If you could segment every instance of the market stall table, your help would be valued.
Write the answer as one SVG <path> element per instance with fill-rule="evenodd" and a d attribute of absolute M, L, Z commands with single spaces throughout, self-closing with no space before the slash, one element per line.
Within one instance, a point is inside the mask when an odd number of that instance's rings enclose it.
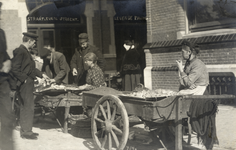
<path fill-rule="evenodd" d="M 48 89 L 41 91 L 39 91 L 35 92 L 36 98 L 40 97 L 39 105 L 52 109 L 54 111 L 59 107 L 65 107 L 64 120 L 64 124 L 62 129 L 64 133 L 68 133 L 68 120 L 70 108 L 72 106 L 82 106 L 82 99 L 81 92 L 83 91 L 85 91 L 78 88 L 67 88 L 63 89 Z M 59 125 L 62 127 L 58 119 L 56 118 Z"/>

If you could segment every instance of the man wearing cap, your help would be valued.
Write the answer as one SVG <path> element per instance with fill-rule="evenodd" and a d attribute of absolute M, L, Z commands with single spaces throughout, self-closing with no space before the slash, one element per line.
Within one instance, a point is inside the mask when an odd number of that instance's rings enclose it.
<path fill-rule="evenodd" d="M 88 68 L 85 64 L 83 59 L 86 54 L 90 52 L 94 53 L 98 57 L 97 64 L 104 72 L 105 62 L 105 61 L 102 54 L 97 47 L 93 46 L 89 44 L 88 43 L 88 37 L 87 33 L 82 33 L 80 34 L 79 35 L 79 47 L 75 49 L 75 54 L 74 54 L 70 63 L 72 71 L 72 73 L 75 78 L 75 83 L 78 85 L 82 85 L 86 84 L 86 76 Z"/>
<path fill-rule="evenodd" d="M 9 72 L 11 68 L 11 63 L 10 58 L 7 52 L 7 48 L 5 34 L 4 30 L 0 29 L 0 116 L 1 120 L 0 131 L 0 149 L 3 150 L 12 150 L 14 149 L 13 145 L 12 136 L 13 126 L 15 119 L 14 112 L 13 114 L 11 100 L 10 95 L 10 91 L 9 76 Z M 2 4 L 0 1 L 0 9 Z"/>
<path fill-rule="evenodd" d="M 20 107 L 20 124 L 21 128 L 20 133 L 22 138 L 29 139 L 37 139 L 38 134 L 32 132 L 33 121 L 34 113 L 34 98 L 33 94 L 34 86 L 34 79 L 36 79 L 36 76 L 47 80 L 49 78 L 44 74 L 42 74 L 39 70 L 35 68 L 35 63 L 30 53 L 30 49 L 34 47 L 36 40 L 38 36 L 36 34 L 29 32 L 25 32 L 27 33 L 23 33 L 23 43 L 17 48 L 13 51 L 12 68 L 11 72 L 16 79 L 18 98 L 21 99 L 22 103 Z"/>
<path fill-rule="evenodd" d="M 41 49 L 40 57 L 42 58 L 44 62 L 43 64 L 42 71 L 46 73 L 47 76 L 51 78 L 51 83 L 55 83 L 59 84 L 63 83 L 68 84 L 68 76 L 70 69 L 70 68 L 66 60 L 65 56 L 61 53 L 56 51 L 52 51 L 47 48 L 42 48 L 44 49 Z"/>

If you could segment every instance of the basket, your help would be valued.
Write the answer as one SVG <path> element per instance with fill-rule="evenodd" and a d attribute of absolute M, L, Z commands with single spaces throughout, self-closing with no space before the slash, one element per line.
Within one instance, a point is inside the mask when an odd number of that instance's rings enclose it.
<path fill-rule="evenodd" d="M 90 138 L 92 137 L 91 130 L 91 118 L 87 118 L 83 119 L 77 120 L 75 124 L 72 124 L 71 129 L 71 134 L 76 137 L 85 138 Z"/>

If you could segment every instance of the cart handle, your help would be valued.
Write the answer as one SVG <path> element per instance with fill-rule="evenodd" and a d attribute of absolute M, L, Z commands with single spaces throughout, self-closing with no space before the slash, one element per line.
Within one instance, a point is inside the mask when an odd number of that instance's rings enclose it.
<path fill-rule="evenodd" d="M 236 97 L 235 95 L 185 95 L 181 97 L 183 97 L 183 99 L 235 99 Z"/>

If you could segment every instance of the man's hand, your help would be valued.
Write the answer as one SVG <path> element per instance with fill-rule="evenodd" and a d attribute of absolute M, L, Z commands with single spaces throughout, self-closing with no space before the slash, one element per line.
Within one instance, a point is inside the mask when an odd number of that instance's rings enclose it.
<path fill-rule="evenodd" d="M 47 81 L 51 79 L 45 74 L 42 74 L 43 78 Z"/>
<path fill-rule="evenodd" d="M 194 84 L 193 84 L 188 88 L 193 89 L 195 89 L 197 86 Z"/>
<path fill-rule="evenodd" d="M 3 66 L 1 70 L 0 71 L 0 72 L 9 73 L 9 72 L 11 69 L 11 61 L 9 60 L 5 60 L 7 61 L 3 62 Z"/>
<path fill-rule="evenodd" d="M 10 96 L 12 99 L 15 95 L 16 91 L 15 90 L 11 90 L 10 92 Z"/>
<path fill-rule="evenodd" d="M 77 76 L 77 72 L 78 73 L 76 68 L 73 68 L 72 74 L 74 75 L 72 76 Z"/>
<path fill-rule="evenodd" d="M 52 83 L 55 83 L 57 81 L 54 79 L 50 79 L 51 84 Z"/>
<path fill-rule="evenodd" d="M 183 72 L 183 65 L 182 60 L 176 60 L 177 66 L 180 72 Z"/>

